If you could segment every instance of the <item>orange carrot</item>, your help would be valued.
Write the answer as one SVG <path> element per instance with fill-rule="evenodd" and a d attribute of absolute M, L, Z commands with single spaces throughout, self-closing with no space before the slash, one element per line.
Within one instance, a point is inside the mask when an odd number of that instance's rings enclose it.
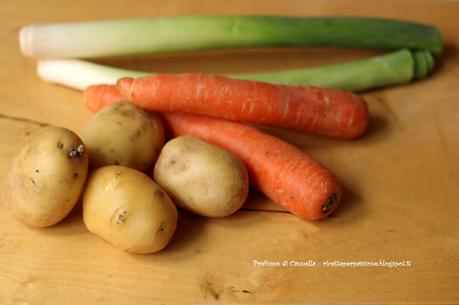
<path fill-rule="evenodd" d="M 88 108 L 92 111 L 96 111 L 111 103 L 123 100 L 124 99 L 119 92 L 116 86 L 112 85 L 93 85 L 86 88 L 84 92 L 84 100 Z"/>
<path fill-rule="evenodd" d="M 175 136 L 189 134 L 200 138 L 224 148 L 240 159 L 247 167 L 251 183 L 258 188 L 271 199 L 296 215 L 306 220 L 316 220 L 326 217 L 337 207 L 341 194 L 339 183 L 333 174 L 318 162 L 310 158 L 300 150 L 288 143 L 255 128 L 238 123 L 204 116 L 181 113 L 162 113 L 163 117 L 167 127 Z"/>
<path fill-rule="evenodd" d="M 258 188 L 271 199 L 296 215 L 304 219 L 313 220 L 324 218 L 333 212 L 338 205 L 341 195 L 341 188 L 335 176 L 327 169 L 319 163 L 310 158 L 300 150 L 288 143 L 255 128 L 238 123 L 204 116 L 179 113 L 163 113 L 162 116 L 167 129 L 175 135 L 190 134 L 222 147 L 240 159 L 247 167 L 251 183 Z M 91 110 L 95 111 L 110 103 L 118 101 L 115 95 L 111 94 L 107 96 L 94 94 L 86 96 L 86 103 Z M 96 101 L 88 100 L 95 97 Z"/>
<path fill-rule="evenodd" d="M 261 82 L 233 79 L 220 76 L 201 74 L 156 74 L 156 76 L 136 78 L 123 78 L 118 81 L 117 86 L 122 96 L 136 105 L 149 110 L 164 112 L 183 112 L 207 115 L 237 121 L 288 128 L 313 134 L 324 135 L 336 138 L 349 139 L 357 137 L 363 134 L 368 124 L 368 111 L 365 101 L 353 93 L 344 91 L 312 87 L 298 86 L 277 85 Z"/>

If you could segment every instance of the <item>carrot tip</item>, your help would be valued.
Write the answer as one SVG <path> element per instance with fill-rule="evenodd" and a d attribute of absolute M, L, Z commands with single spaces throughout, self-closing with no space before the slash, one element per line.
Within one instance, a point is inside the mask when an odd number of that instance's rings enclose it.
<path fill-rule="evenodd" d="M 124 99 L 119 93 L 117 88 L 113 85 L 91 85 L 85 89 L 83 97 L 86 105 L 88 109 L 94 112 L 98 111 L 105 106 L 112 103 L 120 101 Z"/>
<path fill-rule="evenodd" d="M 329 213 L 335 209 L 339 202 L 338 197 L 335 192 L 334 194 L 330 195 L 325 203 L 322 207 L 322 212 L 324 215 L 328 215 Z"/>

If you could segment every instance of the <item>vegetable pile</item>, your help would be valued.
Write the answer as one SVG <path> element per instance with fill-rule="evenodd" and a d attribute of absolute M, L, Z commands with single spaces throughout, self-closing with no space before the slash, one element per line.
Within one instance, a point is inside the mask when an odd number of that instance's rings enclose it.
<path fill-rule="evenodd" d="M 370 119 L 366 103 L 356 92 L 379 87 L 405 83 L 426 77 L 434 68 L 434 56 L 441 56 L 442 46 L 439 32 L 432 26 L 385 19 L 354 17 L 303 18 L 264 16 L 192 16 L 35 25 L 25 26 L 20 32 L 20 46 L 23 54 L 39 58 L 37 71 L 42 79 L 83 90 L 86 107 L 96 113 L 83 130 L 81 138 L 70 130 L 59 127 L 47 127 L 33 135 L 13 162 L 6 181 L 6 193 L 13 217 L 31 226 L 46 227 L 61 221 L 82 197 L 84 222 L 89 231 L 101 237 L 120 249 L 135 253 L 152 253 L 163 249 L 170 241 L 176 228 L 179 216 L 176 206 L 206 217 L 226 217 L 238 211 L 246 200 L 250 184 L 260 190 L 268 197 L 301 219 L 318 220 L 327 217 L 338 207 L 342 194 L 339 181 L 326 167 L 289 143 L 246 124 L 251 123 L 291 129 L 301 132 L 343 140 L 356 139 L 364 134 Z M 326 66 L 284 71 L 221 75 L 209 75 L 200 73 L 160 74 L 126 70 L 104 66 L 80 58 L 270 46 L 331 47 L 370 48 L 392 52 L 372 58 Z"/>

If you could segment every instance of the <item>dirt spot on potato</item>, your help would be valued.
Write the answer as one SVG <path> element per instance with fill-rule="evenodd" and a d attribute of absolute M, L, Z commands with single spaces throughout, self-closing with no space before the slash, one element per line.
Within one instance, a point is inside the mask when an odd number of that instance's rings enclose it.
<path fill-rule="evenodd" d="M 127 220 L 127 210 L 125 210 L 120 213 L 118 213 L 116 220 L 116 224 L 124 224 Z"/>
<path fill-rule="evenodd" d="M 44 187 L 43 183 L 39 180 L 37 181 L 31 177 L 29 177 L 29 180 L 31 184 L 30 189 L 32 191 L 36 193 L 40 193 L 43 189 Z"/>
<path fill-rule="evenodd" d="M 165 229 L 166 222 L 165 221 L 161 223 L 156 232 L 155 237 L 156 239 L 156 236 L 164 231 Z"/>
<path fill-rule="evenodd" d="M 155 192 L 154 196 L 156 197 L 163 198 L 166 196 L 164 192 L 160 189 L 157 189 Z"/>
<path fill-rule="evenodd" d="M 84 152 L 84 147 L 81 143 L 77 148 L 71 147 L 69 150 L 68 157 L 73 160 L 80 159 L 82 156 Z"/>
<path fill-rule="evenodd" d="M 170 171 L 175 174 L 183 172 L 188 170 L 189 166 L 187 163 L 182 160 L 180 160 L 180 156 L 172 156 L 165 164 L 165 171 Z"/>

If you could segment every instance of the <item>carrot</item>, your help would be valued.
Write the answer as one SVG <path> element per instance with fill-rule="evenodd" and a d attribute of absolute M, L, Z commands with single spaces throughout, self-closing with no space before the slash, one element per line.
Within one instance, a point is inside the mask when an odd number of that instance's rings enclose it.
<path fill-rule="evenodd" d="M 339 182 L 333 174 L 321 164 L 309 157 L 299 149 L 284 141 L 252 127 L 238 123 L 204 116 L 181 113 L 163 113 L 164 122 L 174 136 L 189 134 L 200 138 L 224 148 L 240 159 L 247 167 L 251 183 L 258 188 L 271 199 L 299 217 L 308 220 L 316 220 L 328 216 L 338 205 L 341 194 Z"/>
<path fill-rule="evenodd" d="M 84 92 L 84 100 L 87 107 L 92 111 L 96 111 L 111 103 L 119 101 L 124 99 L 119 92 L 116 86 L 112 85 L 93 85 L 86 88 Z"/>
<path fill-rule="evenodd" d="M 339 90 L 300 86 L 277 85 L 261 82 L 232 79 L 220 76 L 201 74 L 158 74 L 154 76 L 135 78 L 123 78 L 117 81 L 117 86 L 122 96 L 136 105 L 149 110 L 164 112 L 183 112 L 207 115 L 237 121 L 288 128 L 304 132 L 343 139 L 351 139 L 362 135 L 368 126 L 368 111 L 365 101 L 353 93 Z"/>

